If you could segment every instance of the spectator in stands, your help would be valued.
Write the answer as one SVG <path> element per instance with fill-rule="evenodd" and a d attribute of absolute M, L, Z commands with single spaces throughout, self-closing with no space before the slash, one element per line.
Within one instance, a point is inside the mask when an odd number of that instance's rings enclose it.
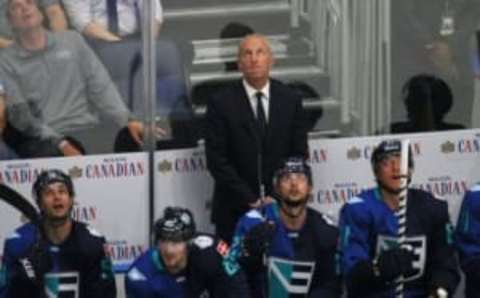
<path fill-rule="evenodd" d="M 74 28 L 89 38 L 94 40 L 111 41 L 119 41 L 130 36 L 138 36 L 141 31 L 142 6 L 143 0 L 114 1 L 106 0 L 101 1 L 87 0 L 83 1 L 73 0 L 63 0 L 66 12 Z M 158 33 L 163 22 L 162 9 L 160 0 L 152 1 L 155 18 L 155 27 Z"/>
<path fill-rule="evenodd" d="M 82 1 L 74 0 L 63 0 L 66 12 L 74 28 L 83 34 L 114 79 L 115 83 L 127 102 L 131 111 L 138 117 L 145 117 L 144 110 L 143 93 L 135 86 L 143 86 L 143 63 L 141 35 L 143 12 L 143 0 L 86 0 Z M 195 130 L 191 126 L 192 111 L 188 101 L 186 83 L 184 79 L 184 61 L 179 53 L 184 52 L 182 44 L 176 45 L 171 41 L 164 38 L 156 42 L 156 82 L 157 95 L 155 116 L 165 118 L 169 121 L 157 121 L 158 125 L 170 133 L 167 139 L 157 140 L 157 148 L 196 146 L 195 136 L 188 133 Z M 129 152 L 138 151 L 143 148 L 131 137 L 126 129 L 119 131 L 115 143 L 115 152 Z M 153 7 L 155 35 L 159 33 L 163 20 L 163 8 L 160 0 L 151 1 Z M 124 87 L 127 80 L 129 86 Z M 120 68 L 117 64 L 124 64 Z M 171 53 L 173 47 L 175 52 Z"/>
<path fill-rule="evenodd" d="M 9 134 L 8 129 L 4 134 L 5 141 L 22 157 L 35 157 L 41 155 L 36 151 L 51 152 L 43 155 L 78 155 L 82 150 L 66 136 L 72 136 L 81 141 L 88 151 L 102 141 L 90 141 L 92 136 L 97 136 L 103 131 L 98 113 L 109 118 L 120 127 L 127 126 L 134 139 L 140 143 L 143 131 L 142 123 L 132 118 L 105 69 L 80 35 L 70 31 L 54 33 L 45 30 L 42 24 L 43 17 L 35 1 L 29 0 L 8 0 L 7 15 L 15 34 L 15 43 L 0 53 L 0 70 L 5 83 L 8 123 L 14 131 L 28 138 L 21 140 L 11 137 L 19 134 Z"/>
<path fill-rule="evenodd" d="M 278 81 L 270 79 L 270 71 L 274 63 L 274 58 L 267 37 L 256 34 L 246 36 L 241 42 L 238 51 L 238 67 L 244 77 L 229 84 L 211 96 L 208 101 L 206 119 L 206 151 L 208 167 L 215 180 L 213 202 L 212 219 L 216 226 L 217 236 L 230 242 L 237 222 L 241 215 L 252 208 L 257 208 L 270 201 L 271 185 L 271 178 L 276 167 L 281 161 L 289 156 L 307 156 L 307 138 L 304 113 L 300 97 L 288 87 Z"/>
<path fill-rule="evenodd" d="M 233 79 L 226 77 L 221 78 L 208 80 L 197 84 L 192 88 L 192 100 L 194 104 L 199 105 L 206 105 L 206 104 L 212 93 L 216 92 L 219 89 L 224 85 L 230 83 Z M 246 36 L 254 33 L 252 28 L 242 23 L 235 22 L 231 22 L 221 29 L 219 39 L 226 42 L 234 40 L 232 39 L 240 39 Z M 238 65 L 237 61 L 226 61 L 224 64 L 224 71 L 225 73 L 238 71 Z"/>
<path fill-rule="evenodd" d="M 444 118 L 451 108 L 453 104 L 453 96 L 450 88 L 445 81 L 435 76 L 426 74 L 420 74 L 409 79 L 403 87 L 402 93 L 404 102 L 407 112 L 408 121 L 393 123 L 390 128 L 390 133 L 406 133 L 463 129 L 465 128 L 464 125 L 444 122 Z"/>
<path fill-rule="evenodd" d="M 0 81 L 0 134 L 3 134 L 7 124 L 6 115 L 5 97 L 4 86 L 2 81 Z M 14 152 L 2 141 L 0 141 L 0 160 L 5 160 L 17 158 Z"/>
<path fill-rule="evenodd" d="M 469 115 L 471 111 L 473 94 L 473 74 L 471 44 L 471 40 L 477 26 L 480 6 L 480 2 L 475 0 L 462 0 L 458 1 L 448 0 L 439 1 L 435 0 L 403 0 L 401 1 L 392 1 L 391 27 L 392 73 L 392 95 L 396 96 L 401 93 L 403 83 L 413 76 L 420 73 L 431 73 L 441 78 L 448 84 L 455 99 L 460 103 L 453 107 L 450 113 L 450 118 L 465 125 L 470 123 Z M 392 113 L 395 120 L 398 109 L 394 102 Z"/>
<path fill-rule="evenodd" d="M 220 33 L 220 39 L 225 40 L 236 38 L 243 38 L 248 35 L 255 33 L 253 29 L 247 25 L 242 23 L 232 22 L 223 27 Z M 238 71 L 238 65 L 236 61 L 226 61 L 225 64 L 225 72 Z"/>
<path fill-rule="evenodd" d="M 38 0 L 38 4 L 42 11 L 45 15 L 48 21 L 48 26 L 51 30 L 56 31 L 61 31 L 67 29 L 67 23 L 65 15 L 61 6 L 57 0 Z M 12 43 L 12 30 L 6 17 L 7 7 L 7 0 L 0 0 L 0 49 L 6 47 Z"/>

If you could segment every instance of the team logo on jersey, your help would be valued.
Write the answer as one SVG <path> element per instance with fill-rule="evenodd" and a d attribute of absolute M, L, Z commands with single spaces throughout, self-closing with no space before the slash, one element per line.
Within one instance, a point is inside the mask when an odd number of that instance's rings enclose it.
<path fill-rule="evenodd" d="M 315 262 L 296 261 L 273 257 L 270 257 L 268 261 L 269 297 L 274 298 L 288 298 L 291 294 L 300 295 L 305 295 L 308 293 L 312 279 L 315 266 Z"/>
<path fill-rule="evenodd" d="M 201 235 L 194 238 L 193 242 L 198 248 L 202 249 L 202 250 L 210 247 L 213 245 L 214 241 L 212 237 L 205 235 Z"/>
<path fill-rule="evenodd" d="M 416 279 L 422 276 L 425 270 L 426 256 L 427 244 L 425 236 L 412 236 L 406 238 L 405 244 L 410 246 L 413 248 L 413 252 L 415 256 L 415 259 L 413 263 L 413 267 L 415 271 L 412 275 L 406 276 L 404 280 L 408 282 Z M 379 255 L 380 251 L 391 249 L 398 246 L 397 238 L 383 235 L 379 235 L 377 240 L 376 255 Z"/>
<path fill-rule="evenodd" d="M 45 275 L 45 288 L 46 294 L 48 298 L 79 298 L 79 272 L 62 272 L 60 273 L 49 273 Z"/>

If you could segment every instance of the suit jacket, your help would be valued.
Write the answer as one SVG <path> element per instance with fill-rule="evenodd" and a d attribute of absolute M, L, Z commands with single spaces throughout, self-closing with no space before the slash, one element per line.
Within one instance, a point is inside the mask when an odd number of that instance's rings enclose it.
<path fill-rule="evenodd" d="M 213 201 L 212 220 L 218 225 L 232 217 L 238 218 L 249 209 L 248 204 L 256 201 L 259 197 L 259 171 L 266 188 L 266 195 L 271 194 L 272 190 L 271 185 L 272 177 L 274 172 L 282 160 L 291 156 L 307 156 L 307 137 L 304 113 L 300 98 L 288 87 L 278 81 L 270 80 L 270 95 L 268 125 L 264 142 L 259 141 L 256 119 L 242 81 L 238 80 L 231 83 L 211 97 L 207 103 L 206 126 L 206 152 L 208 168 L 215 180 Z"/>

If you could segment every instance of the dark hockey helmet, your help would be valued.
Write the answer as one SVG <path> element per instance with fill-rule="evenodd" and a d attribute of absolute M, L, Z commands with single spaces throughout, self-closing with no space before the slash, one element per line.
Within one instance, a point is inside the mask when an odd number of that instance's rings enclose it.
<path fill-rule="evenodd" d="M 155 222 L 154 228 L 154 232 L 155 242 L 158 242 L 160 240 L 166 240 L 178 242 L 184 241 L 188 241 L 195 235 L 196 229 L 194 219 L 191 211 L 185 208 L 177 207 L 167 207 L 164 211 L 163 217 L 159 219 Z"/>
<path fill-rule="evenodd" d="M 281 165 L 278 168 L 274 174 L 273 181 L 273 185 L 276 185 L 280 178 L 285 175 L 289 173 L 302 173 L 306 175 L 311 186 L 312 184 L 312 173 L 311 168 L 302 157 L 291 157 L 282 161 Z"/>
<path fill-rule="evenodd" d="M 397 155 L 401 154 L 402 144 L 401 140 L 395 139 L 387 140 L 381 142 L 374 150 L 371 156 L 371 164 L 374 171 L 376 171 L 376 167 L 381 161 L 393 155 Z M 413 156 L 411 148 L 409 148 L 408 167 L 413 170 L 414 165 Z"/>
<path fill-rule="evenodd" d="M 42 171 L 39 175 L 34 183 L 32 188 L 32 192 L 33 196 L 38 204 L 41 197 L 41 193 L 45 187 L 53 183 L 59 182 L 65 185 L 71 197 L 74 197 L 75 195 L 73 183 L 70 177 L 59 169 L 49 169 L 51 170 Z"/>

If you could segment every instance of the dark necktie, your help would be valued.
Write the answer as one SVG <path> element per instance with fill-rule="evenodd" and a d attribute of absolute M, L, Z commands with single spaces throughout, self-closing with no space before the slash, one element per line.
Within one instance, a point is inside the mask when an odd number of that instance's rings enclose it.
<path fill-rule="evenodd" d="M 256 111 L 258 128 L 259 128 L 259 133 L 260 139 L 263 143 L 263 141 L 265 137 L 267 127 L 266 114 L 263 105 L 262 101 L 263 93 L 258 91 L 255 95 L 257 99 L 257 107 Z"/>
<path fill-rule="evenodd" d="M 134 2 L 134 7 L 136 22 L 137 28 L 137 32 L 135 33 L 139 33 L 141 32 L 142 24 L 141 14 L 139 5 L 137 0 L 135 1 Z"/>
<path fill-rule="evenodd" d="M 119 32 L 118 15 L 117 4 L 117 0 L 107 0 L 107 9 L 108 23 L 108 27 L 109 31 L 116 34 Z"/>

